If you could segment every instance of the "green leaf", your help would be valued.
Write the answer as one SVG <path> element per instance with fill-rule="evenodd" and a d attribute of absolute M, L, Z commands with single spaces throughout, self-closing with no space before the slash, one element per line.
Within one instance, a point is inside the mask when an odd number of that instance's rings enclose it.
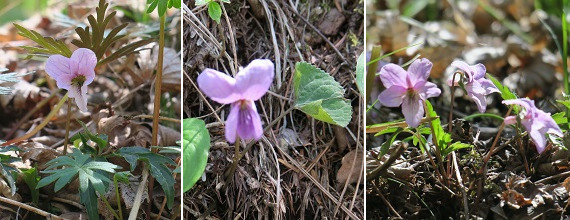
<path fill-rule="evenodd" d="M 460 149 L 469 148 L 473 147 L 473 145 L 459 142 L 456 142 L 452 144 L 448 147 L 446 148 L 442 151 L 442 156 L 444 157 L 448 155 L 448 154 L 452 152 Z"/>
<path fill-rule="evenodd" d="M 105 0 L 100 0 L 98 7 L 96 7 L 96 18 L 93 14 L 87 17 L 89 24 L 89 26 L 75 28 L 75 32 L 79 35 L 79 40 L 77 39 L 72 40 L 71 43 L 81 48 L 87 48 L 91 50 L 96 54 L 98 62 L 98 66 L 105 64 L 122 56 L 135 52 L 136 47 L 130 45 L 136 45 L 141 46 L 147 44 L 155 40 L 141 40 L 122 47 L 108 56 L 104 57 L 111 45 L 125 37 L 125 34 L 118 34 L 125 31 L 122 30 L 127 27 L 128 23 L 123 23 L 113 28 L 108 32 L 106 32 L 106 28 L 116 14 L 116 10 L 107 15 L 106 16 L 107 9 L 109 5 Z M 167 0 L 154 0 L 157 1 L 169 1 Z"/>
<path fill-rule="evenodd" d="M 45 37 L 35 31 L 27 29 L 19 25 L 14 23 L 14 25 L 18 31 L 18 34 L 33 41 L 39 45 L 39 47 L 22 46 L 22 48 L 26 49 L 29 53 L 34 54 L 45 54 L 47 55 L 58 54 L 62 55 L 66 57 L 71 57 L 72 53 L 71 51 L 64 42 L 50 37 Z"/>
<path fill-rule="evenodd" d="M 570 109 L 570 100 L 556 100 L 557 102 L 562 104 L 568 109 Z"/>
<path fill-rule="evenodd" d="M 365 69 L 366 61 L 366 56 L 365 52 L 362 52 L 357 61 L 356 70 L 356 84 L 359 90 L 360 94 L 364 94 L 365 91 L 364 88 L 365 73 L 366 73 Z"/>
<path fill-rule="evenodd" d="M 179 9 L 181 8 L 181 0 L 170 0 L 169 3 L 169 4 L 170 7 L 168 8 L 173 7 Z"/>
<path fill-rule="evenodd" d="M 128 177 L 133 175 L 130 172 L 126 171 L 121 171 L 123 172 L 118 172 L 114 174 L 114 177 L 113 177 L 115 181 L 120 182 L 127 184 L 131 183 L 130 182 Z"/>
<path fill-rule="evenodd" d="M 211 18 L 219 24 L 220 22 L 222 11 L 220 6 L 217 2 L 211 1 L 208 5 L 208 13 Z"/>
<path fill-rule="evenodd" d="M 487 73 L 486 75 L 488 79 L 490 79 L 493 83 L 499 90 L 501 92 L 501 96 L 503 99 L 504 100 L 516 99 L 518 98 L 510 89 L 505 86 L 504 86 L 495 78 L 491 75 Z M 513 105 L 513 112 L 516 114 L 520 111 L 520 107 L 517 105 Z"/>
<path fill-rule="evenodd" d="M 439 118 L 432 120 L 431 123 L 430 123 L 434 130 L 434 135 L 436 139 L 441 152 L 443 152 L 443 151 L 451 141 L 451 136 L 449 133 L 445 132 L 442 126 Z M 426 107 L 427 105 L 426 114 L 426 118 L 428 114 L 431 118 L 435 118 L 438 117 L 437 113 L 433 110 L 433 106 L 431 104 L 427 99 L 426 101 Z"/>
<path fill-rule="evenodd" d="M 380 151 L 379 158 L 385 155 L 388 151 L 390 147 L 396 139 L 399 133 L 403 131 L 403 128 L 397 128 L 397 129 L 393 134 L 387 141 L 382 144 Z"/>
<path fill-rule="evenodd" d="M 430 1 L 431 0 L 416 0 L 414 1 L 407 1 L 407 2 L 404 6 L 402 12 L 402 16 L 409 17 L 413 17 L 427 6 Z"/>
<path fill-rule="evenodd" d="M 106 192 L 107 184 L 112 181 L 105 175 L 108 173 L 114 173 L 116 169 L 121 168 L 114 164 L 104 161 L 95 161 L 88 154 L 84 154 L 79 150 L 74 148 L 72 153 L 67 155 L 58 157 L 47 162 L 46 164 L 48 167 L 42 172 L 50 174 L 50 175 L 40 180 L 37 184 L 35 188 L 38 189 L 47 185 L 55 181 L 54 191 L 59 191 L 68 184 L 77 176 L 79 177 L 80 193 L 80 201 L 85 207 L 90 218 L 94 219 L 98 219 L 97 204 L 97 197 L 96 192 L 103 196 Z M 62 169 L 54 169 L 59 167 L 65 167 Z"/>
<path fill-rule="evenodd" d="M 86 191 L 81 191 L 81 189 L 79 193 L 80 197 L 80 201 L 84 206 L 86 210 L 88 215 L 88 219 L 99 219 L 98 204 L 98 200 L 97 195 L 94 188 L 91 186 L 92 187 L 88 187 Z"/>
<path fill-rule="evenodd" d="M 196 6 L 200 6 L 208 4 L 213 1 L 211 0 L 196 0 L 195 3 Z"/>
<path fill-rule="evenodd" d="M 338 82 L 336 82 L 332 76 L 320 69 L 308 63 L 302 62 L 297 62 L 295 67 L 294 88 L 296 100 L 295 107 L 318 120 L 337 125 L 345 128 L 351 120 L 352 114 L 352 108 L 349 101 L 344 98 L 344 90 Z"/>
<path fill-rule="evenodd" d="M 23 169 L 21 173 L 21 176 L 24 181 L 28 187 L 31 193 L 32 199 L 32 201 L 37 207 L 39 203 L 39 191 L 36 187 L 40 179 L 38 172 L 36 168 L 31 168 L 29 169 Z"/>
<path fill-rule="evenodd" d="M 207 163 L 210 146 L 210 136 L 203 120 L 192 118 L 183 119 L 183 131 L 182 129 L 183 137 L 182 141 L 183 153 L 183 183 L 184 181 L 183 190 L 185 192 L 191 189 L 196 182 L 200 179 L 205 169 Z"/>
<path fill-rule="evenodd" d="M 116 155 L 124 157 L 131 166 L 131 170 L 134 170 L 139 160 L 145 163 L 149 166 L 150 174 L 158 181 L 166 195 L 168 208 L 172 208 L 174 200 L 174 186 L 175 180 L 171 173 L 173 173 L 167 165 L 177 165 L 169 158 L 152 152 L 148 149 L 140 147 L 123 147 L 117 151 Z"/>

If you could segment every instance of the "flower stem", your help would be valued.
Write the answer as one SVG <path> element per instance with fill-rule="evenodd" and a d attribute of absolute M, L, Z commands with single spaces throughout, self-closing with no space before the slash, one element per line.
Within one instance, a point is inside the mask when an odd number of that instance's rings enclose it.
<path fill-rule="evenodd" d="M 107 207 L 112 213 L 115 218 L 120 219 L 119 217 L 108 201 L 104 195 L 100 195 L 100 197 Z"/>
<path fill-rule="evenodd" d="M 115 189 L 115 193 L 118 206 L 119 218 L 121 220 L 123 220 L 123 217 L 121 203 L 120 204 L 121 198 L 119 192 L 119 190 L 118 181 L 116 177 L 113 178 Z"/>
<path fill-rule="evenodd" d="M 154 108 L 153 114 L 152 139 L 152 143 L 151 141 L 152 146 L 158 146 L 158 140 L 159 118 L 160 114 L 161 94 L 162 77 L 163 67 L 163 62 L 165 39 L 164 40 L 165 30 L 165 14 L 160 17 L 160 22 L 159 45 L 159 49 L 157 65 L 157 72 L 155 81 Z M 158 149 L 153 149 L 154 152 Z"/>
<path fill-rule="evenodd" d="M 46 117 L 43 121 L 30 132 L 29 132 L 24 135 L 14 139 L 8 141 L 3 144 L 2 145 L 2 146 L 6 146 L 28 139 L 34 135 L 38 132 L 50 122 L 51 120 L 57 113 L 61 108 L 65 102 L 68 98 L 68 93 L 65 94 L 65 95 L 57 104 Z"/>
<path fill-rule="evenodd" d="M 153 117 L 152 135 L 151 146 L 158 146 L 159 116 L 160 118 L 161 93 L 162 80 L 163 66 L 164 57 L 165 35 L 165 23 L 166 15 L 162 14 L 159 18 L 160 22 L 159 41 L 159 49 L 157 65 L 157 74 L 155 80 L 155 87 Z M 154 183 L 154 178 L 151 176 L 149 176 L 148 188 L 148 192 L 149 198 L 152 198 Z M 146 212 L 150 213 L 151 204 L 150 202 L 146 208 Z M 158 147 L 151 150 L 155 153 L 158 152 Z"/>
<path fill-rule="evenodd" d="M 69 138 L 69 129 L 70 125 L 71 109 L 71 99 L 68 99 L 67 104 L 68 108 L 67 109 L 66 129 L 66 131 L 64 141 L 64 148 L 63 155 L 65 155 L 67 154 Z"/>
<path fill-rule="evenodd" d="M 451 90 L 451 96 L 450 107 L 448 123 L 448 132 L 451 136 L 452 130 L 453 110 L 454 106 L 454 97 L 455 79 L 457 75 L 458 74 L 462 74 L 462 72 L 458 71 L 457 71 L 453 74 L 451 86 L 450 92 Z M 447 156 L 447 174 L 451 176 L 452 172 L 451 171 L 451 159 L 449 153 Z M 449 147 L 451 143 L 451 141 L 450 141 L 446 147 Z"/>

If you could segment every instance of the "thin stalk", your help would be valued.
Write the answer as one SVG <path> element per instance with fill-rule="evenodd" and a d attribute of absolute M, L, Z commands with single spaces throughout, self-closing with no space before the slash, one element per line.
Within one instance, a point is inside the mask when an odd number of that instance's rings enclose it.
<path fill-rule="evenodd" d="M 377 69 L 378 63 L 380 59 L 379 59 L 382 53 L 382 47 L 380 46 L 373 46 L 371 53 L 370 60 L 374 60 L 369 62 L 368 63 L 368 69 L 366 75 L 366 88 L 372 88 L 373 86 L 374 79 L 376 76 Z M 365 96 L 366 100 L 371 100 L 370 93 L 371 90 L 367 90 Z"/>
<path fill-rule="evenodd" d="M 68 99 L 67 104 L 68 108 L 67 109 L 66 128 L 66 131 L 64 141 L 64 148 L 63 155 L 65 155 L 67 154 L 69 139 L 69 132 L 71 113 L 71 99 Z"/>
<path fill-rule="evenodd" d="M 458 71 L 456 71 L 453 75 L 452 79 L 451 88 L 451 96 L 450 109 L 448 123 L 448 133 L 451 134 L 452 132 L 452 125 L 453 115 L 454 101 L 454 97 L 455 79 L 457 74 L 462 74 L 462 72 Z M 447 172 L 451 177 L 451 165 L 450 156 L 448 153 L 447 160 Z M 448 148 L 451 143 L 451 141 L 450 141 L 447 146 Z"/>
<path fill-rule="evenodd" d="M 119 192 L 119 190 L 118 181 L 116 177 L 113 178 L 115 189 L 116 198 L 118 206 L 119 218 L 121 220 L 123 220 L 123 215 L 122 211 L 121 202 L 120 204 L 121 198 Z"/>
<path fill-rule="evenodd" d="M 104 195 L 101 195 L 100 197 L 107 207 L 112 213 L 115 218 L 122 220 L 117 214 L 108 201 Z"/>
<path fill-rule="evenodd" d="M 497 144 L 501 134 L 505 126 L 505 122 L 503 120 L 503 122 L 499 128 L 499 130 L 496 136 L 490 149 L 489 148 L 489 153 L 485 156 L 482 167 L 481 168 L 479 171 L 480 174 L 484 172 L 482 171 L 485 170 L 487 165 L 488 161 L 493 153 L 493 151 Z M 510 105 L 510 106 L 505 117 L 509 115 L 511 113 L 513 105 Z"/>
<path fill-rule="evenodd" d="M 68 93 L 65 94 L 65 95 L 50 112 L 43 121 L 30 132 L 29 132 L 24 135 L 14 139 L 8 141 L 1 145 L 3 146 L 7 146 L 11 144 L 15 143 L 28 139 L 34 135 L 38 132 L 50 122 L 51 120 L 57 113 L 61 108 L 65 102 L 68 98 Z"/>
<path fill-rule="evenodd" d="M 160 17 L 160 22 L 159 45 L 159 49 L 157 67 L 157 73 L 155 83 L 155 94 L 154 101 L 152 135 L 152 146 L 158 146 L 158 139 L 159 119 L 160 115 L 161 93 L 162 79 L 164 51 L 165 41 L 164 37 L 165 33 L 165 14 Z"/>
<path fill-rule="evenodd" d="M 566 17 L 566 12 L 564 8 L 562 10 L 561 20 L 562 22 L 562 33 L 563 31 L 562 38 L 563 36 L 562 43 L 562 51 L 561 55 L 563 67 L 563 78 L 564 88 L 566 99 L 568 99 L 567 95 L 570 95 L 570 88 L 568 80 L 568 68 L 567 63 L 568 41 L 568 27 Z M 568 108 L 566 111 L 566 115 L 569 122 L 570 122 L 570 111 Z M 567 0 L 562 1 L 564 2 L 563 6 L 566 6 L 568 2 Z"/>
<path fill-rule="evenodd" d="M 160 115 L 161 93 L 162 79 L 164 55 L 165 37 L 165 15 L 161 15 L 159 19 L 160 20 L 159 43 L 159 51 L 157 65 L 157 73 L 155 81 L 155 91 L 153 115 L 152 137 L 151 146 L 158 146 L 158 141 L 159 119 Z M 151 176 L 149 176 L 148 189 L 149 198 L 152 198 L 154 183 L 154 178 Z M 146 208 L 147 213 L 150 213 L 151 204 L 150 202 Z M 155 153 L 159 150 L 155 148 L 151 151 Z M 147 219 L 151 218 L 148 215 Z"/>

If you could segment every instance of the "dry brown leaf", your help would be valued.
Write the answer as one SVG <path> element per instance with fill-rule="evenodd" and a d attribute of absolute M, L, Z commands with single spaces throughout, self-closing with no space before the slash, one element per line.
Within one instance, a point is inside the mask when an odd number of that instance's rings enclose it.
<path fill-rule="evenodd" d="M 362 149 L 356 149 L 351 151 L 343 157 L 342 162 L 341 168 L 338 170 L 336 178 L 339 183 L 344 184 L 348 182 L 348 184 L 352 184 L 358 182 L 359 176 L 361 185 L 364 181 L 363 172 L 362 174 L 363 158 L 364 155 Z"/>

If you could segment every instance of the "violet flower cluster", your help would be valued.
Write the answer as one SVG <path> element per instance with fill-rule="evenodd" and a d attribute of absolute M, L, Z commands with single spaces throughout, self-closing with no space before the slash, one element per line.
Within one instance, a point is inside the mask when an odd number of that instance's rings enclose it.
<path fill-rule="evenodd" d="M 248 140 L 254 139 L 259 140 L 263 134 L 261 120 L 256 108 L 255 101 L 261 98 L 268 90 L 273 81 L 274 73 L 274 65 L 270 60 L 264 59 L 255 59 L 247 66 L 239 71 L 235 78 L 218 71 L 211 69 L 206 69 L 199 75 L 197 80 L 199 88 L 209 97 L 216 102 L 223 104 L 231 104 L 231 110 L 226 120 L 225 127 L 225 135 L 227 140 L 231 143 L 236 142 L 236 137 L 238 136 L 243 139 Z"/>
<path fill-rule="evenodd" d="M 513 124 L 517 123 L 517 117 L 519 117 L 521 123 L 529 133 L 530 136 L 536 146 L 538 153 L 542 153 L 546 147 L 547 138 L 547 134 L 551 135 L 555 135 L 561 137 L 563 136 L 562 132 L 560 128 L 553 119 L 550 114 L 545 112 L 541 110 L 536 107 L 534 101 L 527 98 L 518 98 L 520 99 L 505 100 L 501 103 L 508 105 L 512 105 L 515 104 L 520 106 L 525 110 L 520 112 L 518 116 L 509 116 L 504 119 L 504 124 Z"/>
<path fill-rule="evenodd" d="M 450 65 L 455 67 L 464 71 L 466 77 L 456 77 L 456 81 L 462 78 L 464 79 L 465 87 L 467 94 L 476 104 L 478 108 L 479 112 L 484 113 L 487 105 L 486 96 L 490 94 L 495 92 L 500 93 L 497 87 L 488 79 L 484 78 L 486 74 L 486 69 L 484 65 L 480 63 L 471 66 L 466 63 L 462 61 L 455 61 Z M 453 78 L 448 79 L 448 85 L 451 86 Z M 457 82 L 454 83 L 457 84 Z"/>

